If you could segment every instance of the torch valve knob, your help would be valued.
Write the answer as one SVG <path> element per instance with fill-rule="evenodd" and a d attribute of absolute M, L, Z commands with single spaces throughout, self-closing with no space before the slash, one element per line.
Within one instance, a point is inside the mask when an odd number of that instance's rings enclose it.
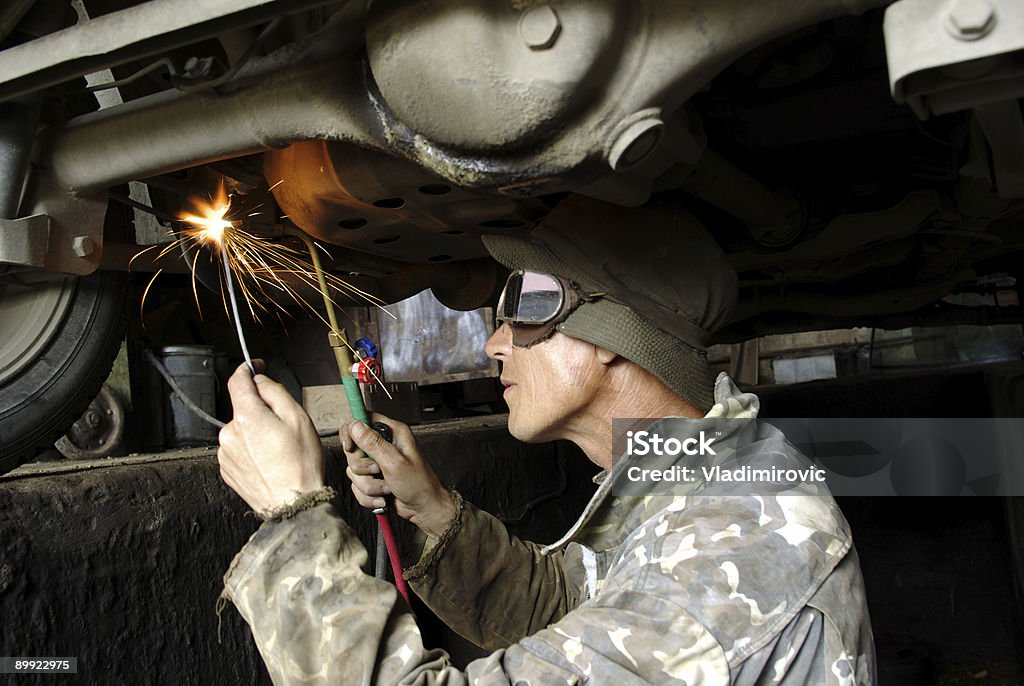
<path fill-rule="evenodd" d="M 378 347 L 375 342 L 368 338 L 364 337 L 356 340 L 354 344 L 355 351 L 360 358 L 377 358 L 379 351 Z"/>
<path fill-rule="evenodd" d="M 383 373 L 379 362 L 374 357 L 367 357 L 361 359 L 353 365 L 353 373 L 360 382 L 366 384 L 372 384 L 377 382 Z"/>

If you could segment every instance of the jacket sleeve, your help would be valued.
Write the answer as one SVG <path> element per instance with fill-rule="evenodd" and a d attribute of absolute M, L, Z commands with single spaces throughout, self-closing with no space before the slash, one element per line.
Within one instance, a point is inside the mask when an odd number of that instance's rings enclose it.
<path fill-rule="evenodd" d="M 558 620 L 577 604 L 576 593 L 566 580 L 560 552 L 544 556 L 539 545 L 523 541 L 510 534 L 499 520 L 458 498 L 459 511 L 449 529 L 433 547 L 424 552 L 419 563 L 407 571 L 405 577 L 416 593 L 451 629 L 475 644 L 490 650 L 506 647 Z"/>
<path fill-rule="evenodd" d="M 353 533 L 328 504 L 320 504 L 283 521 L 263 524 L 237 556 L 225 578 L 225 593 L 249 624 L 274 684 L 415 684 L 419 685 L 506 684 L 575 684 L 587 681 L 631 684 L 654 683 L 728 683 L 728 667 L 721 648 L 702 625 L 668 599 L 627 590 L 608 593 L 565 615 L 560 621 L 517 643 L 471 663 L 464 672 L 454 668 L 443 651 L 425 649 L 414 620 L 392 586 L 362 573 L 368 555 Z"/>

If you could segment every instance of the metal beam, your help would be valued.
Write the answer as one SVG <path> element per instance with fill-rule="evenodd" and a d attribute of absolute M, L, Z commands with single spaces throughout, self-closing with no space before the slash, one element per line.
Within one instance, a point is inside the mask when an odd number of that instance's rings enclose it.
<path fill-rule="evenodd" d="M 336 20 L 298 46 L 287 46 L 264 57 L 252 59 L 221 94 L 198 94 L 169 90 L 81 116 L 44 134 L 38 163 L 60 187 L 78 192 L 94 190 L 199 164 L 285 146 L 302 139 L 341 140 L 373 149 L 385 146 L 373 133 L 378 127 L 376 113 L 366 92 L 357 57 L 362 27 L 356 22 Z"/>
<path fill-rule="evenodd" d="M 198 0 L 151 0 L 143 4 L 99 17 L 0 52 L 0 101 L 55 85 L 80 76 L 212 37 L 228 29 L 254 25 L 280 15 L 291 14 L 328 4 L 335 0 L 220 0 L 213 2 Z"/>
<path fill-rule="evenodd" d="M 287 69 L 282 75 L 251 83 L 252 87 L 223 96 L 207 97 L 168 91 L 74 119 L 65 126 L 46 133 L 39 164 L 62 188 L 88 191 L 209 162 L 259 152 L 307 138 L 348 141 L 376 149 L 382 145 L 371 137 L 372 111 L 358 79 L 338 75 L 344 67 L 328 62 Z"/>

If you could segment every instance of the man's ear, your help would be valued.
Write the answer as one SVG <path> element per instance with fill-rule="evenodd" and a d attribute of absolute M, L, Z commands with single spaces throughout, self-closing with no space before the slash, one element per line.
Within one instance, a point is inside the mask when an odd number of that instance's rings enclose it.
<path fill-rule="evenodd" d="M 595 353 L 599 362 L 605 365 L 609 365 L 619 358 L 619 354 L 602 347 L 595 345 Z"/>

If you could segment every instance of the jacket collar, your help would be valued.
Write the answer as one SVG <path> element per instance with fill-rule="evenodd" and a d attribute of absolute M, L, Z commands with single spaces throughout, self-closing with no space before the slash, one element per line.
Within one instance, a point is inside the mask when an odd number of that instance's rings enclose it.
<path fill-rule="evenodd" d="M 569 541 L 579 538 L 594 538 L 610 547 L 615 547 L 620 544 L 622 538 L 648 518 L 665 507 L 664 497 L 647 496 L 618 498 L 610 494 L 619 472 L 626 468 L 630 462 L 620 456 L 611 470 L 602 471 L 594 479 L 599 487 L 578 520 L 562 538 L 542 549 L 542 554 L 547 555 L 564 547 Z M 753 393 L 742 393 L 728 375 L 723 372 L 717 378 L 714 390 L 715 404 L 704 418 L 747 419 L 756 418 L 760 407 L 759 399 Z M 613 520 L 618 523 L 609 523 L 607 516 L 595 526 L 590 525 L 595 516 L 601 509 L 622 509 Z M 671 498 L 685 497 L 684 488 Z M 697 489 L 700 484 L 693 484 L 689 491 Z"/>

